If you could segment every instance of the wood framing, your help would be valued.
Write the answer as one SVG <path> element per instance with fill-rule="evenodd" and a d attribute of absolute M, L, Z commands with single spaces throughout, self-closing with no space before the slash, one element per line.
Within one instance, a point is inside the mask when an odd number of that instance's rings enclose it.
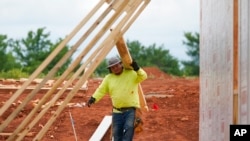
<path fill-rule="evenodd" d="M 68 43 L 74 39 L 76 41 L 70 49 L 64 56 L 36 86 L 27 96 L 22 102 L 0 125 L 0 132 L 3 132 L 6 127 L 11 124 L 13 120 L 17 117 L 19 113 L 27 104 L 33 100 L 35 96 L 47 83 L 52 86 L 44 95 L 15 130 L 11 133 L 7 134 L 9 136 L 7 141 L 21 141 L 26 136 L 30 134 L 30 130 L 38 123 L 54 104 L 58 102 L 59 99 L 63 101 L 57 108 L 48 121 L 38 133 L 34 133 L 33 141 L 40 141 L 60 114 L 67 106 L 76 93 L 83 88 L 87 82 L 89 77 L 114 46 L 122 42 L 124 49 L 123 58 L 128 58 L 127 63 L 131 62 L 130 54 L 126 50 L 126 46 L 122 40 L 122 37 L 148 4 L 151 0 L 122 1 L 124 0 L 101 0 L 96 5 L 62 42 L 58 46 L 32 74 L 29 78 L 0 109 L 0 115 L 2 116 L 10 107 L 12 103 L 18 99 L 18 98 L 28 87 L 56 56 Z M 78 54 L 71 64 L 55 82 L 51 85 L 51 81 L 60 68 L 66 61 L 66 60 L 75 55 L 76 49 Z M 73 89 L 69 88 L 76 79 L 78 80 Z M 67 97 L 62 99 L 62 95 L 67 91 Z M 76 39 L 76 34 L 80 34 L 80 38 Z M 73 72 L 79 65 L 81 64 L 74 74 Z M 142 96 L 143 94 L 140 86 L 139 90 Z M 84 44 L 84 49 L 79 47 Z M 146 102 L 145 102 L 142 107 L 146 107 Z M 90 27 L 86 28 L 85 26 L 90 24 Z M 86 31 L 78 32 L 83 29 Z M 91 24 L 89 22 L 91 21 L 95 21 Z M 93 37 L 89 35 L 93 33 Z M 41 107 L 46 104 L 44 108 Z M 62 84 L 64 86 L 60 88 Z"/>

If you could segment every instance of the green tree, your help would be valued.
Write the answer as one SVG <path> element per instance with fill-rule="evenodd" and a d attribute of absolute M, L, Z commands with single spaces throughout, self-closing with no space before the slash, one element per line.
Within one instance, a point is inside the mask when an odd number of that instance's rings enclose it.
<path fill-rule="evenodd" d="M 169 50 L 164 49 L 164 45 L 158 46 L 155 45 L 157 44 L 153 44 L 147 47 L 143 46 L 139 41 L 131 41 L 133 42 L 127 41 L 127 44 L 132 57 L 134 59 L 139 62 L 141 66 L 155 66 L 159 68 L 166 73 L 180 76 L 181 74 L 181 72 L 178 59 L 174 57 L 170 54 Z"/>
<path fill-rule="evenodd" d="M 44 73 L 48 73 L 55 65 L 56 64 L 60 61 L 63 56 L 69 51 L 69 46 L 65 46 L 59 53 L 52 61 L 44 71 Z M 60 76 L 68 67 L 72 61 L 71 57 L 70 59 L 67 60 L 61 67 L 58 71 L 57 75 Z M 49 52 L 46 57 L 52 52 L 53 52 L 53 50 L 64 40 L 60 38 L 57 42 L 50 47 Z"/>
<path fill-rule="evenodd" d="M 187 46 L 187 55 L 192 59 L 189 61 L 181 61 L 184 67 L 183 66 L 183 71 L 184 75 L 191 76 L 199 76 L 199 33 L 195 33 L 193 34 L 190 32 L 185 32 L 184 35 L 186 39 L 187 40 L 183 41 L 183 44 Z"/>
<path fill-rule="evenodd" d="M 10 50 L 9 52 L 8 49 L 9 41 L 6 35 L 0 35 L 0 60 L 1 64 L 0 71 L 3 72 L 3 71 L 6 72 L 12 69 L 16 68 L 20 68 L 20 64 L 18 64 L 15 60 L 15 59 L 12 54 Z"/>
<path fill-rule="evenodd" d="M 142 67 L 153 66 L 157 67 L 163 71 L 169 74 L 181 76 L 179 75 L 182 75 L 179 64 L 178 59 L 174 58 L 171 54 L 170 56 L 169 50 L 165 50 L 163 45 L 158 47 L 154 44 L 150 45 L 151 46 L 146 47 L 143 45 L 138 41 L 127 41 L 127 45 L 132 58 L 137 61 L 140 66 Z M 106 60 L 99 65 L 95 72 L 95 73 L 99 74 L 103 74 L 107 72 L 108 70 L 105 68 L 107 67 Z"/>
<path fill-rule="evenodd" d="M 21 64 L 23 68 L 23 71 L 28 73 L 31 74 L 47 57 L 57 46 L 62 40 L 60 38 L 55 44 L 51 42 L 50 38 L 49 40 L 50 33 L 44 33 L 45 28 L 38 28 L 36 32 L 30 31 L 28 33 L 26 38 L 20 40 L 16 40 L 12 41 L 11 46 L 15 55 L 17 59 Z M 63 56 L 68 50 L 68 47 L 66 46 L 43 71 L 43 73 L 48 73 Z M 58 73 L 59 76 L 67 67 L 71 60 L 69 59 L 60 69 Z"/>
<path fill-rule="evenodd" d="M 107 63 L 107 59 L 105 58 L 98 66 L 94 73 L 97 77 L 98 76 L 102 77 L 109 73 L 109 70 L 107 68 L 108 64 Z"/>

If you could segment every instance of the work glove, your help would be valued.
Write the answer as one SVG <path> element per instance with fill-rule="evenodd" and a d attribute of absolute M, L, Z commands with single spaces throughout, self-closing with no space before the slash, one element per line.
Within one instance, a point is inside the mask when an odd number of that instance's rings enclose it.
<path fill-rule="evenodd" d="M 134 61 L 133 60 L 130 66 L 132 66 L 135 71 L 138 71 L 140 68 L 136 62 Z"/>
<path fill-rule="evenodd" d="M 90 98 L 87 103 L 88 107 L 92 106 L 90 105 L 94 103 L 96 99 L 94 97 L 90 97 Z"/>

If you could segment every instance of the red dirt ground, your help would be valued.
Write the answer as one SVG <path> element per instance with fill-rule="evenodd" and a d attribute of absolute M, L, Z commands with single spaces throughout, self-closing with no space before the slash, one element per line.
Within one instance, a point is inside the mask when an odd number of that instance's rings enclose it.
<path fill-rule="evenodd" d="M 149 108 L 149 112 L 143 112 L 143 131 L 135 134 L 134 141 L 149 141 L 153 140 L 158 141 L 198 141 L 199 111 L 199 78 L 184 78 L 172 77 L 162 72 L 158 69 L 153 67 L 143 69 L 148 73 L 148 79 L 141 84 Z M 70 112 L 74 121 L 75 128 L 77 139 L 79 141 L 88 141 L 102 120 L 105 115 L 110 115 L 112 108 L 110 100 L 108 96 L 105 96 L 99 103 L 95 104 L 90 108 L 86 107 L 75 107 L 67 108 L 62 112 L 46 134 L 45 135 L 42 140 L 45 141 L 72 141 L 76 140 L 74 134 L 70 118 Z M 78 92 L 70 102 L 79 103 L 86 102 L 100 83 L 101 79 L 93 78 L 88 80 L 88 90 L 85 92 Z M 32 105 L 27 105 L 18 116 L 4 131 L 4 133 L 11 133 L 32 109 Z M 0 96 L 0 102 L 3 102 L 10 97 L 13 92 L 1 89 Z M 38 125 L 34 127 L 35 128 L 30 131 L 35 134 L 39 131 L 49 118 L 45 115 Z M 14 109 L 14 105 L 9 110 L 2 115 L 0 120 L 1 122 L 8 117 Z M 110 141 L 110 133 L 107 132 L 102 141 Z M 26 96 L 26 94 L 22 94 L 18 99 L 22 101 Z M 32 136 L 28 136 L 23 140 L 28 141 L 32 140 Z M 0 136 L 0 140 L 6 140 L 7 136 Z M 38 97 L 43 95 L 42 94 L 46 92 L 39 92 Z M 5 83 L 2 80 L 0 84 Z M 156 106 L 159 109 L 155 109 Z"/>

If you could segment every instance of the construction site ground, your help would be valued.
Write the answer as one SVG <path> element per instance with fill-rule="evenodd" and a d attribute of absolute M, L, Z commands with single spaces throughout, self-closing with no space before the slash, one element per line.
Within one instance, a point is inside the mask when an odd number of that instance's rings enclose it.
<path fill-rule="evenodd" d="M 174 77 L 166 74 L 154 67 L 148 67 L 144 68 L 148 75 L 148 79 L 141 84 L 149 108 L 149 112 L 143 112 L 143 131 L 135 134 L 134 141 L 149 141 L 153 140 L 158 141 L 198 141 L 199 119 L 199 78 L 186 78 Z M 78 91 L 71 101 L 70 100 L 71 105 L 64 109 L 45 135 L 42 140 L 45 141 L 73 141 L 77 139 L 79 141 L 88 141 L 95 131 L 105 115 L 110 115 L 112 110 L 111 102 L 107 94 L 99 103 L 93 104 L 90 108 L 85 105 L 89 98 L 101 82 L 102 78 L 90 78 L 88 81 L 87 90 Z M 1 141 L 6 140 L 9 135 L 13 132 L 32 109 L 34 106 L 34 101 L 40 99 L 46 93 L 46 89 L 36 94 L 34 100 L 27 105 L 9 125 L 5 128 L 0 137 Z M 30 141 L 44 126 L 51 116 L 51 115 L 58 107 L 59 103 L 49 110 L 50 112 L 46 113 L 39 122 L 26 136 L 24 140 Z M 8 82 L 3 80 L 0 82 L 1 86 L 0 95 L 1 106 L 3 106 L 4 102 L 12 96 L 15 91 L 11 89 L 4 89 L 4 87 L 8 85 L 12 86 L 17 85 L 17 82 Z M 21 95 L 1 117 L 0 121 L 3 122 L 15 109 L 29 93 L 28 89 L 27 91 Z M 110 141 L 110 130 L 103 136 L 103 141 Z M 63 97 L 65 97 L 69 91 L 67 91 L 60 100 L 63 101 Z M 72 124 L 71 116 L 72 118 L 75 124 Z"/>

